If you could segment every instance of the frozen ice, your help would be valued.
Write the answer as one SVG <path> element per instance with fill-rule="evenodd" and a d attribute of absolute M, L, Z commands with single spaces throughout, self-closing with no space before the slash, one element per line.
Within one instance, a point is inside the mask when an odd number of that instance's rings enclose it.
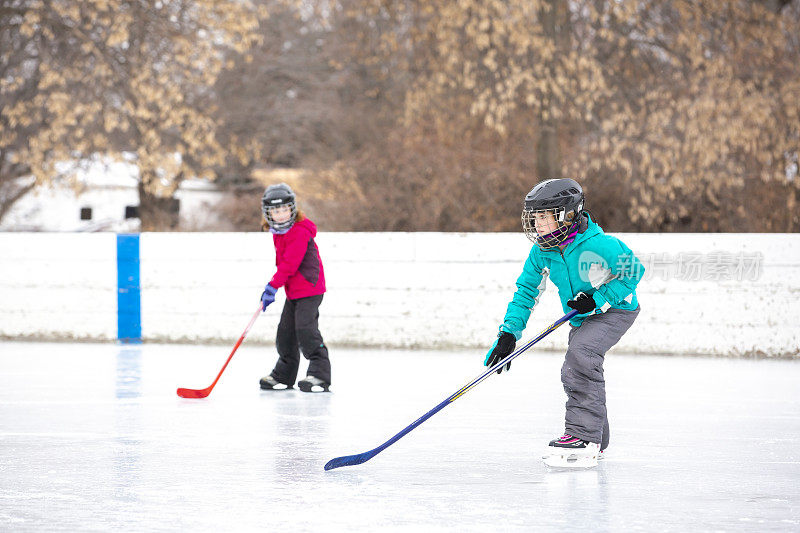
<path fill-rule="evenodd" d="M 607 456 L 594 470 L 550 471 L 540 461 L 546 442 L 562 433 L 564 396 L 559 377 L 563 354 L 532 350 L 516 359 L 509 373 L 494 375 L 365 464 L 325 472 L 322 467 L 330 458 L 363 452 L 380 445 L 482 372 L 483 353 L 331 348 L 333 382 L 331 395 L 260 391 L 257 381 L 273 367 L 275 347 L 244 343 L 209 396 L 201 400 L 180 399 L 176 387 L 204 388 L 211 384 L 232 346 L 142 345 L 0 342 L 0 531 L 161 530 L 350 530 L 409 529 L 430 531 L 549 530 L 565 527 L 575 531 L 643 530 L 787 531 L 800 529 L 800 361 L 645 356 L 608 354 L 605 366 L 612 437 Z"/>

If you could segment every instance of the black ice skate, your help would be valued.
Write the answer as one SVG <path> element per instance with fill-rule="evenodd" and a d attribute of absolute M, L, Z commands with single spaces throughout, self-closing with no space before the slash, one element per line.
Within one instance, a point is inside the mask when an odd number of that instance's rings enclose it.
<path fill-rule="evenodd" d="M 263 390 L 284 390 L 291 389 L 293 386 L 278 382 L 271 374 L 260 379 L 260 388 Z"/>
<path fill-rule="evenodd" d="M 297 384 L 301 391 L 306 392 L 329 392 L 329 384 L 316 377 L 310 375 L 305 378 L 297 383 Z"/>
<path fill-rule="evenodd" d="M 599 444 L 586 441 L 566 433 L 562 437 L 550 441 L 547 452 L 543 457 L 544 463 L 548 466 L 552 467 L 573 468 L 587 468 L 596 466 L 600 455 Z"/>

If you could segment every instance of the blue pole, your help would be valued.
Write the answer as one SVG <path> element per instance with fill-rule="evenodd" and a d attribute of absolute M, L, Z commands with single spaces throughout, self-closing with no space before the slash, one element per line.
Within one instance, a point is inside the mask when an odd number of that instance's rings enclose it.
<path fill-rule="evenodd" d="M 118 329 L 118 340 L 125 344 L 137 344 L 142 342 L 141 327 L 141 301 L 139 239 L 139 234 L 117 234 L 117 249 Z"/>

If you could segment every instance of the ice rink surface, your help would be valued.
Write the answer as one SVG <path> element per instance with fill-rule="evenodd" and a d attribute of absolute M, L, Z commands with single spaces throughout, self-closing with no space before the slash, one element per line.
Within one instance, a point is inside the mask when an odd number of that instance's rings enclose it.
<path fill-rule="evenodd" d="M 196 530 L 369 531 L 403 529 L 419 531 L 552 531 L 566 527 L 574 531 L 800 531 L 800 361 L 765 361 L 609 354 L 605 365 L 612 440 L 605 460 L 594 470 L 550 471 L 540 462 L 543 447 L 562 432 L 564 395 L 559 378 L 562 355 L 531 350 L 514 361 L 510 374 L 494 375 L 364 465 L 324 472 L 323 465 L 334 456 L 360 453 L 378 446 L 482 372 L 483 353 L 331 349 L 334 381 L 331 394 L 259 391 L 258 381 L 274 364 L 274 348 L 243 344 L 207 400 L 178 399 L 176 387 L 204 388 L 210 385 L 233 346 L 75 344 L 0 342 L 0 531 L 123 531 Z"/>

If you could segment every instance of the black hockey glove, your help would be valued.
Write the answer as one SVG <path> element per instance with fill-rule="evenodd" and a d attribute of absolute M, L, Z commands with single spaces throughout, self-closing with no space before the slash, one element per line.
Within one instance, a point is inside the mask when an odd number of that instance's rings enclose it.
<path fill-rule="evenodd" d="M 592 312 L 596 309 L 596 304 L 592 296 L 588 295 L 581 291 L 573 300 L 568 300 L 567 305 L 571 308 L 577 310 L 580 314 L 584 314 Z"/>
<path fill-rule="evenodd" d="M 507 332 L 503 331 L 498 334 L 498 337 L 486 357 L 484 365 L 488 367 L 494 366 L 494 365 L 513 352 L 516 342 L 515 336 Z M 505 366 L 505 370 L 510 370 L 510 361 Z M 502 365 L 496 372 L 499 374 L 503 371 Z"/>

